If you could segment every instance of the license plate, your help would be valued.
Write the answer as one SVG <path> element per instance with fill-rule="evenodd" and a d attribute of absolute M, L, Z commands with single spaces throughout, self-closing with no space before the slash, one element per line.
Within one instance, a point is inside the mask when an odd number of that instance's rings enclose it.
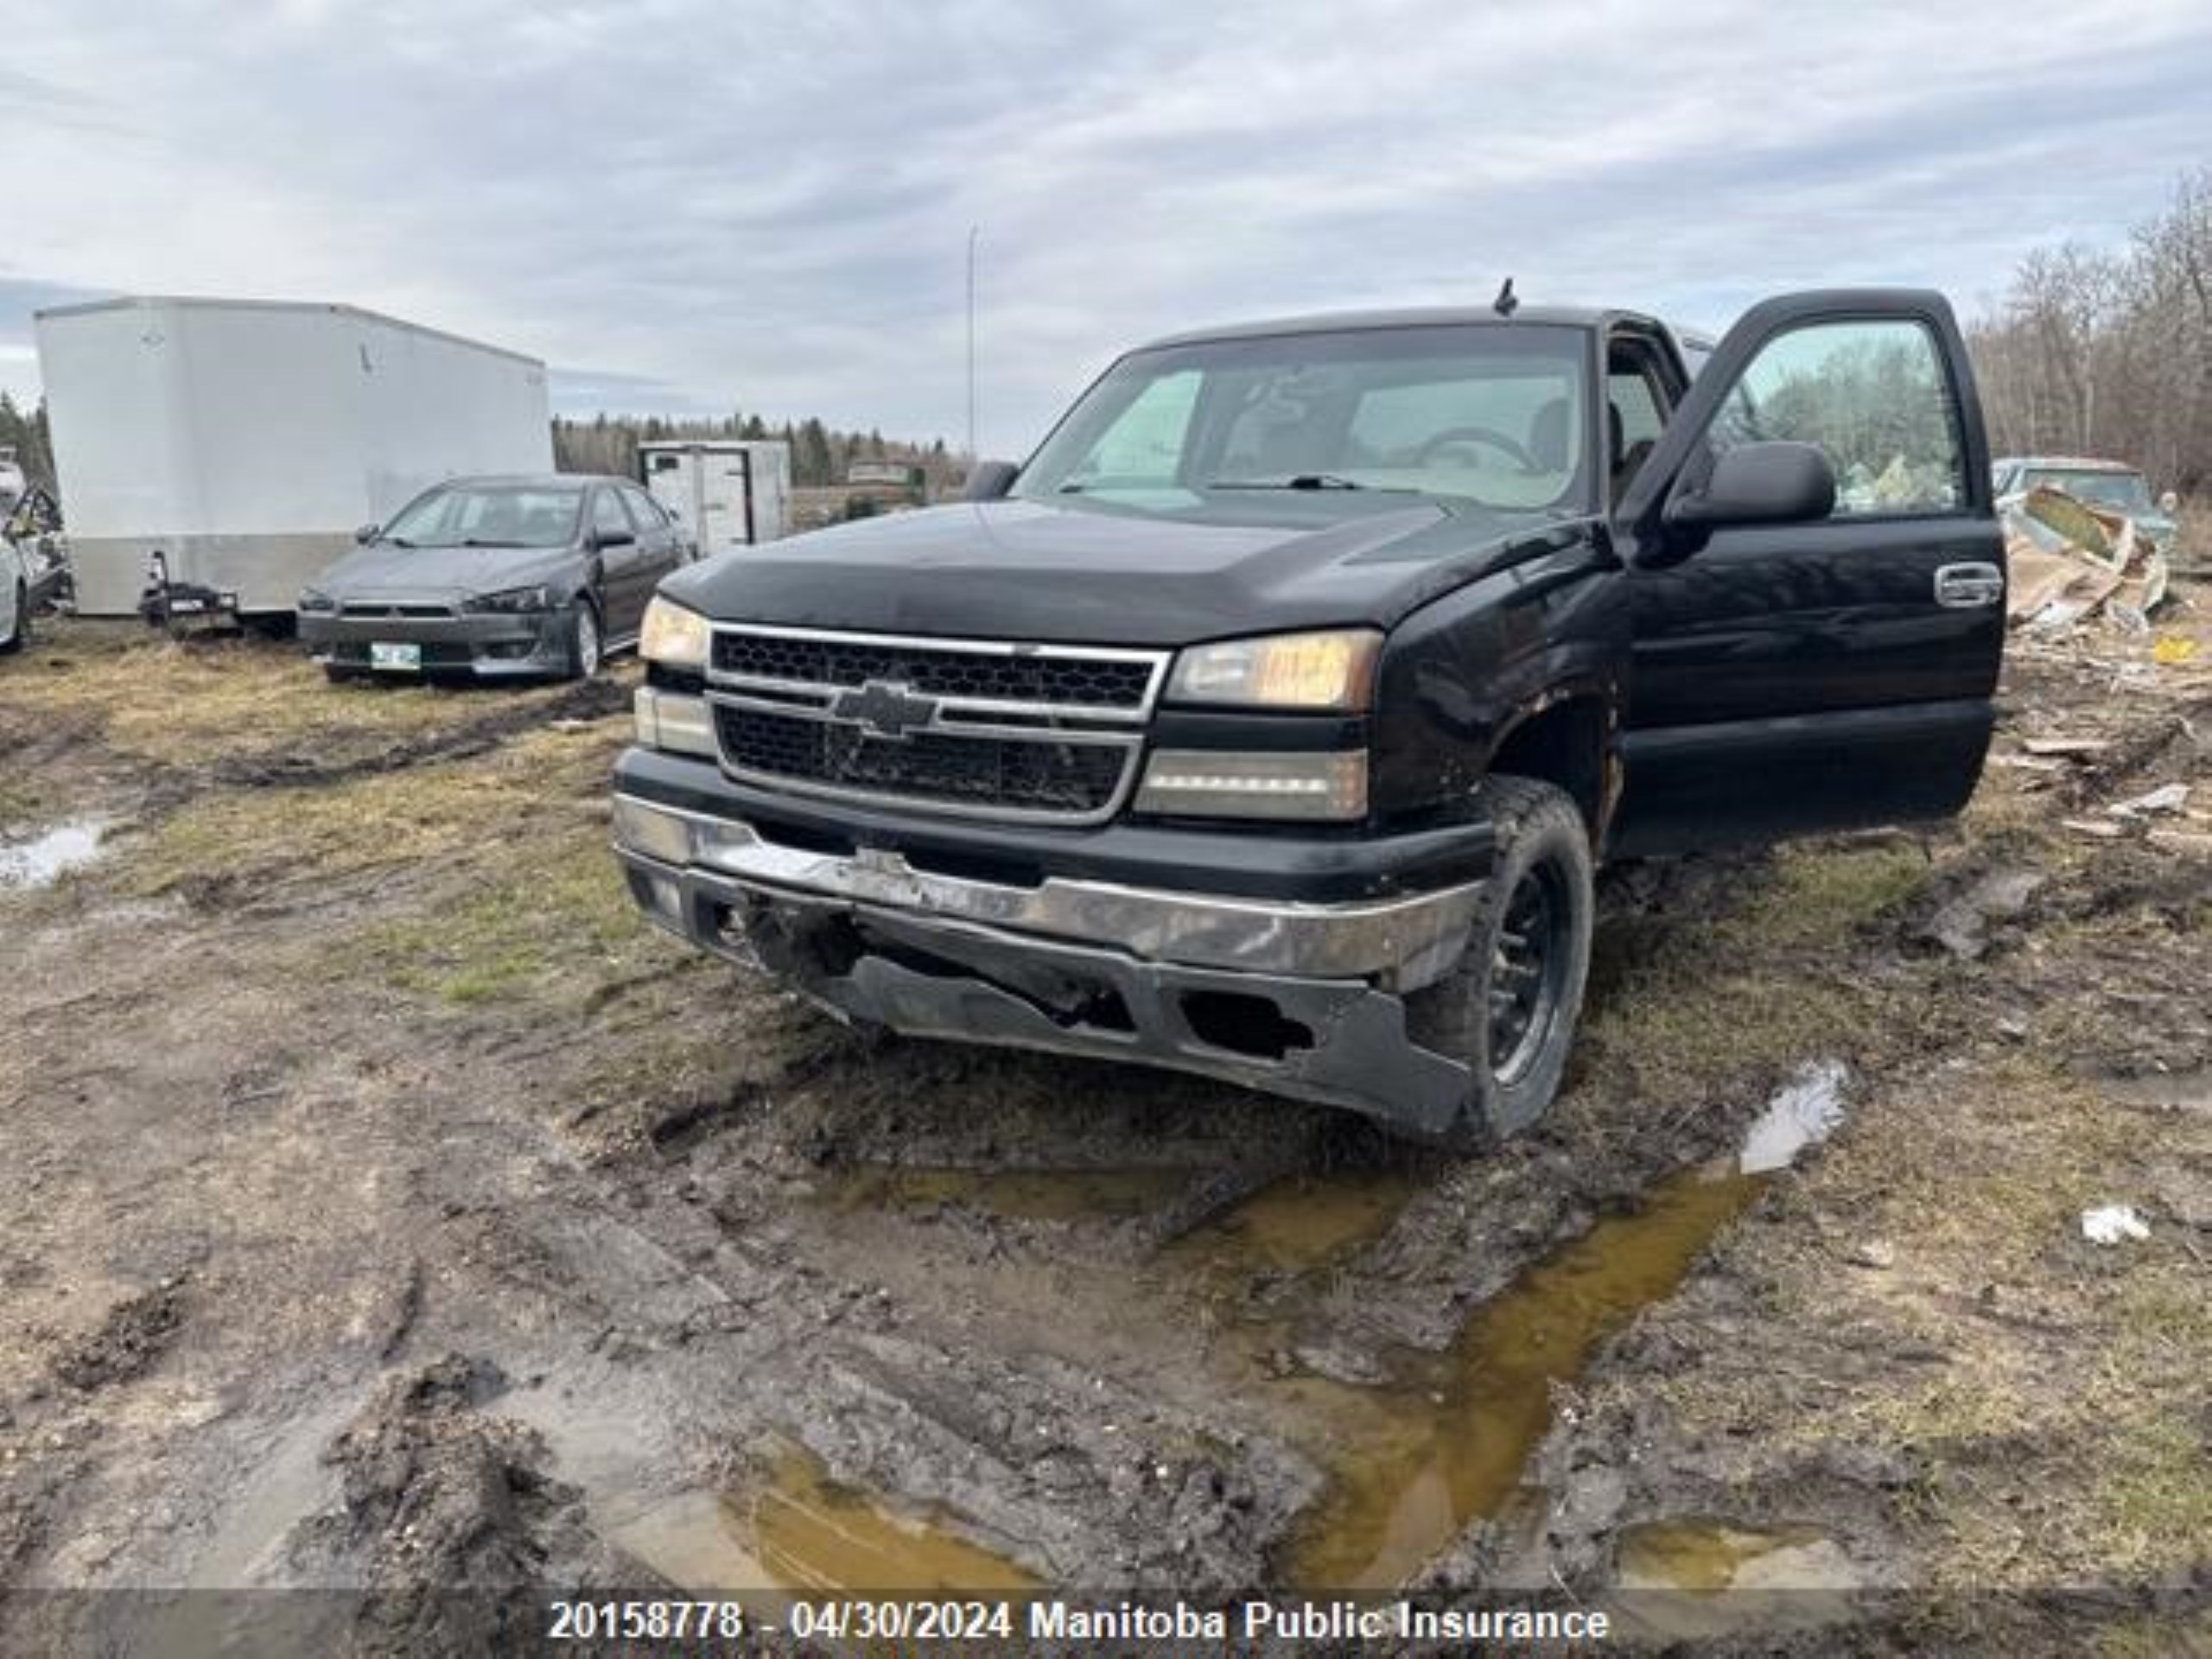
<path fill-rule="evenodd" d="M 371 665 L 373 670 L 418 672 L 422 670 L 422 648 L 419 644 L 375 642 L 371 645 Z"/>

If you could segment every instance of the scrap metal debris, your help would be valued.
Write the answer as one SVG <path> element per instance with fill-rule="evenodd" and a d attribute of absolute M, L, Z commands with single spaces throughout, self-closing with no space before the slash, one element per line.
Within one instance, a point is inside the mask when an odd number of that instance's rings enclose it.
<path fill-rule="evenodd" d="M 2002 520 L 2010 576 L 2006 614 L 2014 625 L 2058 629 L 2100 614 L 2139 630 L 2166 595 L 2169 568 L 2165 553 L 2127 517 L 2093 506 L 2058 489 L 2045 486 L 2031 490 L 2018 505 L 2005 509 Z"/>

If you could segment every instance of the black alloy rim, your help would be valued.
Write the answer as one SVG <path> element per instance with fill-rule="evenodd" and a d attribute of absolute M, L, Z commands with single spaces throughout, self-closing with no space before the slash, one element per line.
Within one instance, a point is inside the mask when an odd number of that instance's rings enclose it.
<path fill-rule="evenodd" d="M 1501 1084 L 1511 1085 L 1526 1074 L 1544 1049 L 1560 1001 L 1567 962 L 1567 933 L 1570 913 L 1563 876 L 1552 861 L 1541 861 L 1522 872 L 1507 902 L 1495 946 L 1490 978 L 1490 1050 L 1493 1075 Z"/>

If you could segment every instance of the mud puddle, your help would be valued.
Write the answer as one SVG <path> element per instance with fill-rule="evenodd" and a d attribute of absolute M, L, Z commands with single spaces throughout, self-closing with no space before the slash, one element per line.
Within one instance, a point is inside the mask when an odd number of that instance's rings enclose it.
<path fill-rule="evenodd" d="M 103 842 L 112 823 L 105 817 L 88 817 L 69 820 L 55 825 L 35 837 L 0 846 L 0 889 L 29 889 L 49 886 L 67 872 L 92 862 L 101 855 Z"/>
<path fill-rule="evenodd" d="M 1329 1175 L 1296 1175 L 1278 1179 L 1209 1223 L 1177 1240 L 1163 1254 L 1163 1262 L 1217 1280 L 1309 1273 L 1381 1235 L 1423 1184 L 1413 1173 L 1383 1170 Z"/>
<path fill-rule="evenodd" d="M 1550 1426 L 1552 1384 L 1579 1376 L 1599 1345 L 1646 1306 L 1671 1296 L 1708 1242 L 1755 1198 L 1766 1179 L 1831 1133 L 1842 1118 L 1843 1067 L 1827 1062 L 1805 1067 L 1774 1099 L 1750 1131 L 1736 1161 L 1681 1173 L 1660 1185 L 1637 1212 L 1605 1218 L 1478 1310 L 1443 1355 L 1400 1356 L 1389 1386 L 1373 1389 L 1312 1376 L 1276 1383 L 1295 1399 L 1297 1414 L 1322 1427 L 1325 1442 L 1316 1448 L 1333 1478 L 1327 1494 L 1292 1539 L 1281 1566 L 1287 1582 L 1316 1588 L 1387 1588 L 1404 1581 L 1476 1519 L 1495 1515 L 1515 1491 L 1529 1457 Z"/>
<path fill-rule="evenodd" d="M 1671 1294 L 1711 1237 L 1756 1195 L 1757 1177 L 1698 1171 L 1673 1178 L 1636 1214 L 1605 1218 L 1478 1312 L 1446 1353 L 1402 1361 L 1391 1385 L 1370 1389 L 1319 1377 L 1294 1377 L 1276 1385 L 1294 1395 L 1299 1414 L 1323 1427 L 1326 1443 L 1317 1448 L 1335 1476 L 1329 1493 L 1293 1540 L 1283 1566 L 1288 1582 L 1324 1588 L 1387 1588 L 1403 1581 L 1475 1519 L 1492 1514 L 1516 1488 L 1529 1455 L 1550 1425 L 1552 1384 L 1578 1376 L 1598 1346 L 1644 1306 Z"/>
<path fill-rule="evenodd" d="M 1797 1527 L 1754 1531 L 1712 1519 L 1644 1523 L 1624 1530 L 1618 1543 L 1619 1583 L 1624 1589 L 1660 1589 L 1702 1592 L 1753 1589 L 1847 1590 L 1860 1587 L 1861 1577 L 1837 1546 L 1816 1528 Z"/>
<path fill-rule="evenodd" d="M 1709 1517 L 1643 1523 L 1624 1530 L 1618 1544 L 1618 1594 L 1611 1598 L 1611 1610 L 1627 1630 L 1642 1636 L 1671 1641 L 1707 1639 L 1745 1632 L 1841 1623 L 1852 1618 L 1852 1596 L 1868 1586 L 1864 1574 L 1833 1539 L 1812 1526 L 1752 1530 Z"/>
<path fill-rule="evenodd" d="M 612 1542 L 685 1591 L 815 1593 L 859 1588 L 893 1591 L 1021 1591 L 1037 1587 L 1037 1580 L 1002 1558 L 953 1534 L 936 1512 L 900 1512 L 831 1480 L 817 1459 L 800 1451 L 780 1454 L 760 1484 L 732 1492 L 690 1491 L 651 1508 L 614 1534 Z"/>
<path fill-rule="evenodd" d="M 1803 1151 L 1825 1141 L 1840 1123 L 1846 1111 L 1841 1093 L 1847 1076 L 1841 1064 L 1826 1060 L 1807 1065 L 1777 1093 L 1746 1135 L 1738 1160 L 1738 1169 L 1744 1175 L 1758 1175 L 1787 1168 Z"/>

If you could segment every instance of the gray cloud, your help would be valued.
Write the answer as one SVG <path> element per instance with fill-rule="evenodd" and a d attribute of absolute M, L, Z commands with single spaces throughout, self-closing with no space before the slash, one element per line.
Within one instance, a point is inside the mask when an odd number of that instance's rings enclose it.
<path fill-rule="evenodd" d="M 1509 10 L 1414 0 L 1348 8 L 1295 0 L 1195 7 L 1121 0 L 1073 10 L 964 0 L 935 7 L 395 0 L 370 10 L 299 0 L 265 11 L 205 0 L 30 0 L 0 93 L 13 127 L 7 182 L 16 236 L 0 254 L 0 383 L 23 384 L 22 288 L 231 292 L 346 300 L 532 351 L 553 362 L 562 407 L 808 414 L 918 435 L 961 435 L 964 238 L 981 224 L 984 447 L 1018 451 L 1113 351 L 1150 334 L 1222 317 L 1351 304 L 1485 298 L 1510 270 L 1525 296 L 1637 303 L 1715 325 L 1772 288 L 1845 281 L 1935 283 L 1971 305 L 2031 245 L 2066 236 L 2110 243 L 2158 208 L 2177 171 L 2212 158 L 2212 20 L 2189 0 L 2090 0 L 2032 22 L 1993 1 L 1812 10 L 1733 0 Z"/>

